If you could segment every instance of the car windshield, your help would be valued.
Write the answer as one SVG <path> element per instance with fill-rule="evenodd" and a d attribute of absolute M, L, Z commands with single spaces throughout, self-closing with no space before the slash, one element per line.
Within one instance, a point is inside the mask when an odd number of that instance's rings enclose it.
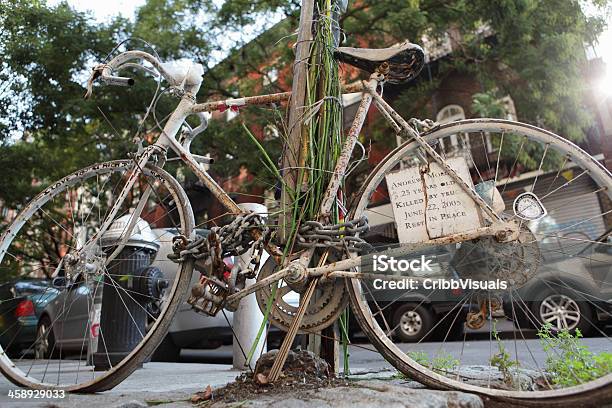
<path fill-rule="evenodd" d="M 596 249 L 596 247 L 602 247 L 601 242 L 606 242 L 607 236 L 611 235 L 609 230 L 603 234 L 598 228 L 586 229 L 569 228 L 574 224 L 560 223 L 553 217 L 549 214 L 539 220 L 530 222 L 529 225 L 531 231 L 537 236 L 543 237 L 539 241 L 540 248 L 546 261 L 556 261 L 558 257 L 565 259 L 566 255 L 574 256 L 580 253 L 587 253 Z"/>

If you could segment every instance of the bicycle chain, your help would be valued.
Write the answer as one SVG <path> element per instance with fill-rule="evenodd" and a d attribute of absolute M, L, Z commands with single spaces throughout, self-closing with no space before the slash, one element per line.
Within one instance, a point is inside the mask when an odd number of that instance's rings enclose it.
<path fill-rule="evenodd" d="M 196 260 L 209 260 L 210 267 L 208 273 L 201 273 L 206 276 L 211 276 L 228 282 L 230 292 L 234 292 L 234 288 L 246 279 L 255 278 L 261 259 L 264 247 L 270 237 L 270 231 L 265 225 L 261 216 L 253 212 L 238 215 L 231 223 L 221 227 L 212 227 L 207 236 L 199 236 L 191 241 L 181 234 L 173 238 L 173 252 L 167 257 L 176 263 L 185 261 L 190 257 Z M 253 247 L 253 253 L 246 269 L 239 271 L 236 265 L 231 271 L 222 260 L 229 256 L 239 256 L 247 252 Z M 252 234 L 253 229 L 261 231 L 260 237 L 255 241 Z M 227 272 L 230 276 L 224 276 Z"/>
<path fill-rule="evenodd" d="M 167 256 L 175 262 L 181 262 L 191 258 L 205 261 L 199 269 L 203 278 L 194 286 L 189 302 L 195 309 L 207 314 L 215 314 L 223 307 L 234 309 L 238 306 L 225 304 L 225 297 L 243 288 L 246 279 L 265 277 L 271 267 L 263 267 L 259 275 L 261 257 L 265 246 L 271 237 L 271 230 L 265 226 L 260 216 L 255 213 L 245 213 L 237 216 L 231 223 L 221 227 L 212 227 L 207 237 L 199 236 L 191 242 L 183 234 L 173 238 L 173 252 Z M 364 216 L 358 219 L 327 226 L 315 221 L 306 221 L 298 231 L 296 244 L 303 248 L 332 248 L 344 252 L 348 251 L 357 252 L 369 250 L 371 245 L 356 235 L 369 230 L 368 219 Z M 333 322 L 348 303 L 348 295 L 343 280 L 339 279 L 322 285 L 318 300 L 311 305 L 307 311 L 301 329 L 320 330 Z M 277 299 L 270 318 L 276 325 L 286 329 L 290 324 L 294 309 L 281 299 Z M 236 265 L 230 270 L 222 260 L 228 256 L 238 256 L 247 252 L 250 248 L 254 249 L 246 270 L 242 270 Z M 257 291 L 257 300 L 261 308 L 269 296 L 266 290 Z M 250 233 L 255 229 L 262 231 L 261 235 L 256 241 Z M 211 288 L 214 287 L 215 296 L 210 296 Z"/>

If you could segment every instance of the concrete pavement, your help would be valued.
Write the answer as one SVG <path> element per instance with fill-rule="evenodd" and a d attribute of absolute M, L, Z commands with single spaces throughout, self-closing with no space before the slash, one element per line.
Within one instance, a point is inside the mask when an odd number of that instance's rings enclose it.
<path fill-rule="evenodd" d="M 12 399 L 8 397 L 9 390 L 20 389 L 0 376 L 0 407 L 42 407 L 50 405 L 60 407 L 88 408 L 129 406 L 128 402 L 135 401 L 146 407 L 145 401 L 155 401 L 163 405 L 162 401 L 168 401 L 173 406 L 191 406 L 188 400 L 193 393 L 203 389 L 209 384 L 213 387 L 221 386 L 233 381 L 240 371 L 232 369 L 231 365 L 217 364 L 169 363 L 146 363 L 143 368 L 136 371 L 116 388 L 106 392 L 92 395 L 78 395 L 72 394 L 63 399 L 46 399 L 42 400 L 28 399 Z M 133 403 L 133 407 L 139 406 Z"/>
<path fill-rule="evenodd" d="M 9 390 L 19 389 L 0 376 L 0 407 L 32 407 L 53 406 L 71 408 L 82 408 L 113 407 L 132 408 L 143 407 L 149 404 L 159 406 L 192 406 L 189 399 L 194 392 L 203 390 L 208 385 L 219 387 L 233 381 L 241 372 L 231 368 L 231 346 L 226 346 L 214 351 L 185 350 L 181 355 L 185 363 L 147 363 L 114 389 L 103 393 L 91 395 L 71 395 L 61 400 L 12 399 L 8 397 Z M 369 343 L 350 345 L 350 364 L 351 374 L 357 374 L 358 379 L 392 379 L 396 372 Z M 464 346 L 461 341 L 448 341 L 443 346 L 445 351 L 457 356 L 463 346 L 462 364 L 482 364 L 483 358 L 489 355 L 489 344 L 488 340 L 469 340 Z M 537 339 L 520 340 L 515 347 L 513 340 L 502 340 L 513 359 L 515 348 L 526 362 L 525 366 L 529 366 L 529 361 L 525 355 L 533 353 L 538 365 L 543 364 L 546 356 L 541 350 Z M 441 342 L 415 344 L 401 344 L 400 348 L 405 351 L 424 351 L 433 356 L 440 349 Z M 593 352 L 610 351 L 610 338 L 587 338 L 582 340 Z M 416 383 L 404 380 L 401 385 L 413 389 L 423 387 Z M 213 356 L 215 361 L 229 364 L 217 364 L 201 363 L 210 361 Z M 282 404 L 282 399 L 268 401 L 272 404 Z M 330 398 L 338 393 L 330 392 Z M 373 390 L 367 392 L 389 392 Z M 373 374 L 362 375 L 369 372 Z"/>

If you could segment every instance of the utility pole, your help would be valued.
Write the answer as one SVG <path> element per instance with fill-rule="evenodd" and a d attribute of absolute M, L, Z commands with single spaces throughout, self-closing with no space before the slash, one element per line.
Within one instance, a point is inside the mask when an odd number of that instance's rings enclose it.
<path fill-rule="evenodd" d="M 310 47 L 313 37 L 312 33 L 314 6 L 314 0 L 302 0 L 297 41 L 295 47 L 295 60 L 293 68 L 292 94 L 289 105 L 288 125 L 289 133 L 282 159 L 282 169 L 285 169 L 283 175 L 284 183 L 281 194 L 281 205 L 282 213 L 280 222 L 283 241 L 288 239 L 292 222 L 292 212 L 287 210 L 293 206 L 289 191 L 298 191 L 302 187 L 298 185 L 298 168 L 303 166 L 305 155 L 302 151 L 304 137 L 302 121 L 305 108 L 306 90 L 308 70 L 308 61 L 310 53 Z"/>
<path fill-rule="evenodd" d="M 307 86 L 308 62 L 310 55 L 310 46 L 313 39 L 312 29 L 313 25 L 314 0 L 302 0 L 297 41 L 295 47 L 296 54 L 293 69 L 292 95 L 289 104 L 288 127 L 289 132 L 281 162 L 283 181 L 281 195 L 280 240 L 286 244 L 291 245 L 289 241 L 293 220 L 293 199 L 292 194 L 301 189 L 298 178 L 299 164 L 304 162 L 306 156 L 302 149 L 306 147 L 304 140 L 306 135 L 302 121 L 305 108 Z M 315 288 L 316 282 L 311 282 L 306 294 L 300 294 L 300 306 L 294 320 L 288 330 L 273 363 L 267 381 L 275 382 L 279 377 L 309 301 Z"/>
<path fill-rule="evenodd" d="M 315 0 L 302 0 L 293 71 L 292 96 L 289 104 L 288 125 L 288 136 L 283 154 L 281 165 L 283 170 L 283 183 L 281 195 L 281 206 L 282 214 L 279 221 L 281 234 L 281 240 L 291 246 L 290 237 L 291 229 L 295 222 L 293 211 L 295 198 L 302 192 L 302 184 L 308 179 L 300 176 L 306 164 L 306 159 L 309 153 L 309 132 L 303 122 L 307 97 L 307 79 L 313 67 L 309 67 L 313 37 L 317 33 L 313 33 Z M 306 291 L 301 294 L 300 307 L 277 355 L 269 376 L 269 381 L 274 382 L 279 376 L 294 338 L 310 299 L 316 299 L 315 293 L 317 280 L 310 282 Z M 338 372 L 338 346 L 337 339 L 339 335 L 336 323 L 321 333 L 309 335 L 308 349 L 325 359 L 330 365 L 332 370 Z M 337 47 L 339 39 L 338 20 L 339 9 L 335 9 L 332 17 L 335 21 L 334 43 Z M 346 0 L 336 0 L 344 12 L 346 6 Z"/>

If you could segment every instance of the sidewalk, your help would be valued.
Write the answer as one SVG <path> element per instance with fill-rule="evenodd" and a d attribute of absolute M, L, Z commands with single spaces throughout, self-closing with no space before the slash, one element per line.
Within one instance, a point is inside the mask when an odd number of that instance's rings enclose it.
<path fill-rule="evenodd" d="M 141 369 L 136 371 L 121 384 L 112 390 L 97 394 L 72 394 L 61 400 L 17 400 L 8 398 L 7 393 L 17 387 L 0 377 L 0 407 L 6 407 L 117 408 L 174 407 L 196 407 L 189 400 L 196 391 L 203 391 L 208 384 L 214 389 L 233 381 L 241 372 L 226 364 L 148 363 Z M 395 370 L 381 369 L 372 372 L 353 375 L 349 385 L 332 388 L 322 388 L 314 390 L 296 390 L 290 393 L 268 394 L 264 391 L 252 400 L 239 402 L 239 407 L 314 408 L 371 408 L 409 407 L 414 408 L 444 408 L 448 407 L 479 408 L 484 406 L 482 400 L 477 396 L 465 393 L 427 390 L 419 383 L 405 379 L 397 378 Z M 208 401 L 204 406 L 217 408 L 235 406 L 235 402 L 230 404 Z"/>
<path fill-rule="evenodd" d="M 217 364 L 161 363 L 146 363 L 143 368 L 136 371 L 123 382 L 112 390 L 97 394 L 85 394 L 81 395 L 71 394 L 60 400 L 19 400 L 11 399 L 7 396 L 8 391 L 18 388 L 0 376 L 0 407 L 44 407 L 53 406 L 71 408 L 144 407 L 148 406 L 145 401 L 175 401 L 184 400 L 185 402 L 173 402 L 170 406 L 182 406 L 191 407 L 189 400 L 192 394 L 203 389 L 209 384 L 213 387 L 222 386 L 234 380 L 241 372 L 233 369 L 231 365 Z"/>

